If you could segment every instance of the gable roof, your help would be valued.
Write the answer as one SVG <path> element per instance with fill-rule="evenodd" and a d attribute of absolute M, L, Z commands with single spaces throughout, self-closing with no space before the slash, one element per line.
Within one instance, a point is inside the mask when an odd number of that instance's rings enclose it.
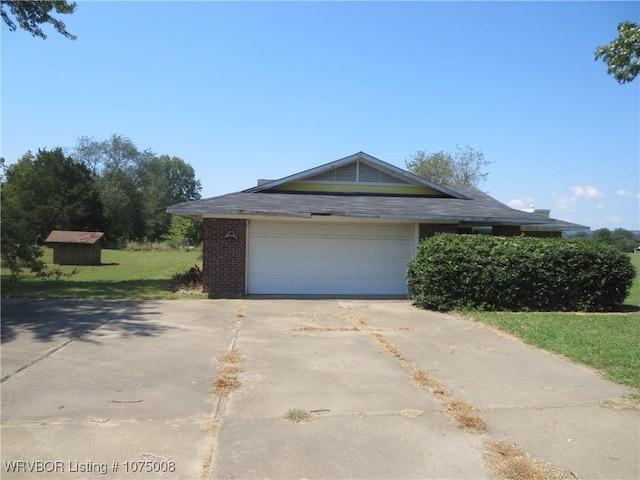
<path fill-rule="evenodd" d="M 392 219 L 401 221 L 462 223 L 472 225 L 494 225 L 498 224 L 525 225 L 539 225 L 541 230 L 566 230 L 570 224 L 553 219 L 511 208 L 474 187 L 446 187 L 438 185 L 362 152 L 350 156 L 276 180 L 263 181 L 257 186 L 235 193 L 173 205 L 167 208 L 167 212 L 195 219 L 229 217 L 237 218 L 276 217 L 308 218 L 328 216 L 365 219 Z M 331 186 L 349 185 L 346 189 L 320 189 L 322 183 Z M 365 165 L 366 177 L 362 182 L 359 173 L 360 164 Z M 370 168 L 379 172 L 378 182 L 372 181 Z M 394 186 L 388 190 L 381 188 L 380 184 Z M 402 194 L 403 189 L 414 193 Z M 355 164 L 357 168 L 347 168 Z"/>
<path fill-rule="evenodd" d="M 53 230 L 49 235 L 45 241 L 45 243 L 58 243 L 81 244 L 94 244 L 99 240 L 104 240 L 104 233 L 100 232 L 70 231 L 63 231 Z"/>
<path fill-rule="evenodd" d="M 349 183 L 354 184 L 358 183 L 370 185 L 374 183 L 390 183 L 398 185 L 407 185 L 422 186 L 434 191 L 439 195 L 456 198 L 465 198 L 464 196 L 452 189 L 432 182 L 374 157 L 363 152 L 359 152 L 332 162 L 297 173 L 280 179 L 262 182 L 257 186 L 243 191 L 247 193 L 255 193 L 275 190 L 287 184 L 304 181 L 330 181 L 334 183 Z M 364 179 L 362 174 L 359 174 L 361 164 L 367 167 L 368 178 Z M 370 176 L 372 172 L 381 174 L 376 180 Z M 335 174 L 334 178 L 330 178 L 329 173 Z M 356 166 L 349 170 L 348 166 Z"/>

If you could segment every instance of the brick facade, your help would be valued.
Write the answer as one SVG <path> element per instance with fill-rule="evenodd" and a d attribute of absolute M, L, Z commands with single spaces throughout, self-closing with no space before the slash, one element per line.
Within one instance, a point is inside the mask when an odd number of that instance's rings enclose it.
<path fill-rule="evenodd" d="M 521 230 L 520 226 L 516 225 L 495 225 L 492 230 L 492 234 L 496 236 L 521 236 Z"/>
<path fill-rule="evenodd" d="M 525 231 L 523 232 L 524 236 L 530 237 L 545 238 L 558 238 L 562 237 L 562 232 L 560 231 L 535 231 L 531 230 L 533 231 Z"/>
<path fill-rule="evenodd" d="M 454 224 L 419 224 L 419 240 L 428 237 L 435 235 L 437 233 L 458 233 L 458 225 Z"/>
<path fill-rule="evenodd" d="M 212 297 L 237 297 L 246 294 L 246 257 L 247 235 L 247 221 L 242 219 L 218 219 L 204 218 L 203 223 L 204 236 L 203 243 L 203 288 Z"/>

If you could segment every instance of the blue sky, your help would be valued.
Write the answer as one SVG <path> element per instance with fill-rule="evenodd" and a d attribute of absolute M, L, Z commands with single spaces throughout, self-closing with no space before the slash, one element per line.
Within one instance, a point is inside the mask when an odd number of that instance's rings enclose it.
<path fill-rule="evenodd" d="M 76 13 L 63 17 L 69 31 L 79 36 L 71 42 L 47 27 L 45 42 L 21 30 L 11 32 L 2 24 L 2 156 L 11 164 L 29 150 L 60 147 L 72 148 L 83 134 L 102 140 L 115 133 L 130 137 L 139 148 L 180 157 L 193 166 L 206 198 L 252 187 L 258 178 L 279 178 L 362 151 L 402 168 L 416 150 L 432 152 L 470 145 L 491 161 L 488 180 L 479 186 L 493 197 L 516 208 L 551 209 L 551 216 L 598 228 L 640 229 L 640 80 L 620 86 L 592 56 L 596 48 L 615 39 L 619 21 L 640 22 L 639 2 L 85 2 L 79 1 Z"/>

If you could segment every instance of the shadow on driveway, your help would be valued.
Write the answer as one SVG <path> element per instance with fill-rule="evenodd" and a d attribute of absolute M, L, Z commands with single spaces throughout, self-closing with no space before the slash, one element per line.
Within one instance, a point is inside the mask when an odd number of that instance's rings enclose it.
<path fill-rule="evenodd" d="M 47 300 L 14 299 L 2 301 L 1 344 L 14 341 L 20 333 L 28 333 L 36 342 L 51 342 L 66 338 L 74 338 L 85 341 L 96 341 L 81 337 L 82 334 L 108 322 L 111 330 L 117 329 L 125 336 L 156 336 L 167 330 L 167 326 L 149 321 L 150 315 L 157 315 L 158 312 L 143 310 L 138 302 L 129 300 Z"/>

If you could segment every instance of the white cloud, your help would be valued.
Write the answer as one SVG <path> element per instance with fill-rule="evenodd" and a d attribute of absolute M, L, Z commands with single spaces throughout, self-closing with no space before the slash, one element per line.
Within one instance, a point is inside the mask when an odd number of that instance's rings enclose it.
<path fill-rule="evenodd" d="M 525 206 L 524 202 L 520 199 L 514 199 L 507 202 L 508 206 L 515 209 L 521 209 L 525 208 Z"/>
<path fill-rule="evenodd" d="M 576 200 L 576 197 L 556 194 L 552 194 L 555 198 L 554 208 L 562 212 L 568 212 L 573 210 L 573 204 Z"/>
<path fill-rule="evenodd" d="M 579 197 L 583 196 L 587 198 L 603 197 L 605 195 L 595 187 L 588 185 L 584 187 L 578 186 L 574 186 L 572 189 L 575 197 Z"/>
<path fill-rule="evenodd" d="M 596 206 L 596 208 L 600 208 L 598 209 L 604 208 L 604 204 L 601 202 L 599 202 Z"/>
<path fill-rule="evenodd" d="M 617 190 L 616 195 L 617 193 L 617 196 L 623 197 L 627 195 L 627 191 L 620 189 L 621 190 Z"/>
<path fill-rule="evenodd" d="M 534 202 L 532 197 L 525 197 L 513 199 L 507 202 L 507 205 L 515 209 L 523 210 L 527 210 L 533 207 Z"/>

